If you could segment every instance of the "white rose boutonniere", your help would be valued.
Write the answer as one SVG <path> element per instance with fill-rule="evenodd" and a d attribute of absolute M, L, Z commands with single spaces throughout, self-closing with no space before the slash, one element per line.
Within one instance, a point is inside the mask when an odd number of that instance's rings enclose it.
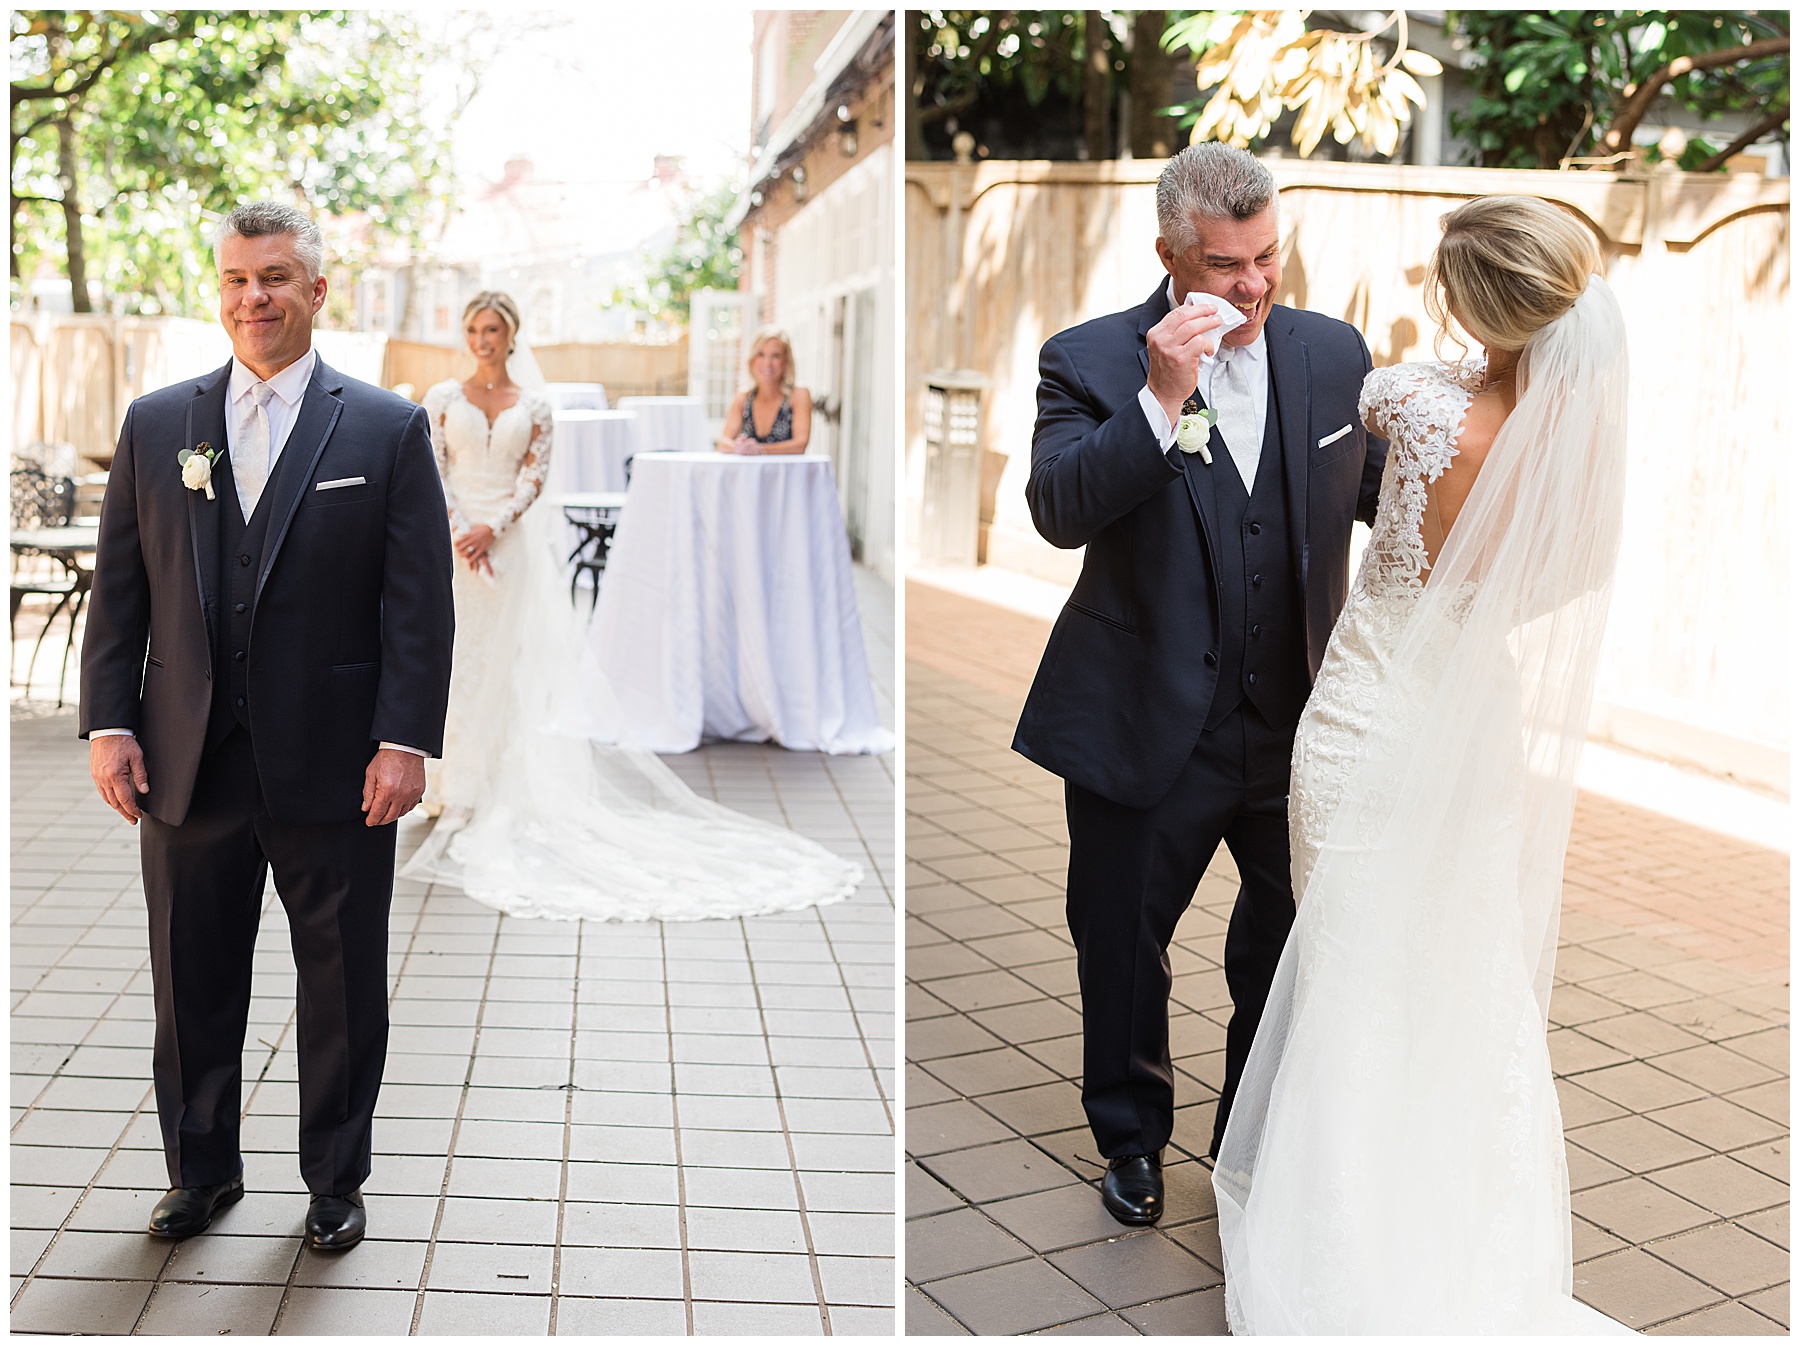
<path fill-rule="evenodd" d="M 203 442 L 193 449 L 184 449 L 177 455 L 183 485 L 191 490 L 204 490 L 208 501 L 216 499 L 212 484 L 212 467 L 220 454 L 207 443 Z"/>
<path fill-rule="evenodd" d="M 1218 413 L 1210 408 L 1201 408 L 1191 412 L 1184 410 L 1176 426 L 1176 444 L 1185 453 L 1200 453 L 1203 463 L 1210 466 L 1213 460 L 1207 443 Z"/>

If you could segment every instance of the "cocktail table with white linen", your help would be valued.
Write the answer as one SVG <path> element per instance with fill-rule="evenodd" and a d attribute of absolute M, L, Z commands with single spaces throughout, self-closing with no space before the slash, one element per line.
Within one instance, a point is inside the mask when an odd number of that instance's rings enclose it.
<path fill-rule="evenodd" d="M 590 652 L 611 693 L 592 706 L 604 738 L 666 754 L 691 751 L 704 739 L 774 742 L 791 749 L 845 754 L 889 752 L 895 739 L 879 722 L 854 595 L 851 561 L 830 460 L 820 455 L 751 457 L 706 453 L 662 453 L 639 457 L 590 632 Z"/>
<path fill-rule="evenodd" d="M 617 399 L 618 409 L 635 411 L 639 417 L 639 450 L 646 452 L 677 451 L 707 451 L 712 445 L 707 431 L 705 409 L 702 399 L 686 396 L 628 396 Z"/>
<path fill-rule="evenodd" d="M 553 491 L 595 491 L 618 492 L 626 490 L 625 461 L 640 449 L 637 413 L 628 410 L 575 409 L 554 411 L 555 439 L 551 460 L 548 488 Z"/>

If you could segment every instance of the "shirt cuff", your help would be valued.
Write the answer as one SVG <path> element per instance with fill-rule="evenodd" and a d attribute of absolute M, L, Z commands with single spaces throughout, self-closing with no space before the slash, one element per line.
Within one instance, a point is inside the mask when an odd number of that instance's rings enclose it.
<path fill-rule="evenodd" d="M 431 754 L 425 750 L 407 745 L 392 742 L 382 741 L 378 745 L 380 749 L 400 751 L 428 759 Z"/>
<path fill-rule="evenodd" d="M 89 739 L 108 736 L 135 736 L 134 730 L 127 728 L 103 728 L 89 730 Z"/>
<path fill-rule="evenodd" d="M 1147 385 L 1139 390 L 1138 399 L 1151 428 L 1157 437 L 1159 448 L 1166 453 L 1175 442 L 1176 429 L 1170 422 L 1166 412 Z"/>

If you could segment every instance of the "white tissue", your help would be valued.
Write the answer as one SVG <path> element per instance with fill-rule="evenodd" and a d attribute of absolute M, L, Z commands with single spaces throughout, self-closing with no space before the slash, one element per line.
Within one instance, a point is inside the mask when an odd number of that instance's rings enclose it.
<path fill-rule="evenodd" d="M 1208 308 L 1221 319 L 1221 324 L 1208 334 L 1220 342 L 1230 331 L 1249 320 L 1244 313 L 1228 300 L 1205 292 L 1189 292 L 1184 302 L 1189 305 L 1199 305 Z M 1216 362 L 1216 355 L 1202 355 L 1201 368 L 1209 367 Z"/>

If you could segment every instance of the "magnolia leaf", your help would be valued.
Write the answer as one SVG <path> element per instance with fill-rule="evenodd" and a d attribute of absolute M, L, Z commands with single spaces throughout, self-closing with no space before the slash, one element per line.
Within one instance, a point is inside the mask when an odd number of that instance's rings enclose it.
<path fill-rule="evenodd" d="M 1443 69 L 1441 63 L 1433 57 L 1415 49 L 1409 49 L 1400 54 L 1400 64 L 1408 71 L 1416 75 L 1429 76 L 1441 76 Z"/>
<path fill-rule="evenodd" d="M 1426 97 L 1423 90 L 1410 75 L 1402 71 L 1395 71 L 1390 73 L 1385 82 L 1385 87 L 1394 90 L 1397 94 L 1414 103 L 1422 109 L 1426 107 Z"/>
<path fill-rule="evenodd" d="M 177 457 L 178 465 L 185 465 L 188 460 L 193 456 L 193 450 L 184 448 L 178 452 Z"/>

